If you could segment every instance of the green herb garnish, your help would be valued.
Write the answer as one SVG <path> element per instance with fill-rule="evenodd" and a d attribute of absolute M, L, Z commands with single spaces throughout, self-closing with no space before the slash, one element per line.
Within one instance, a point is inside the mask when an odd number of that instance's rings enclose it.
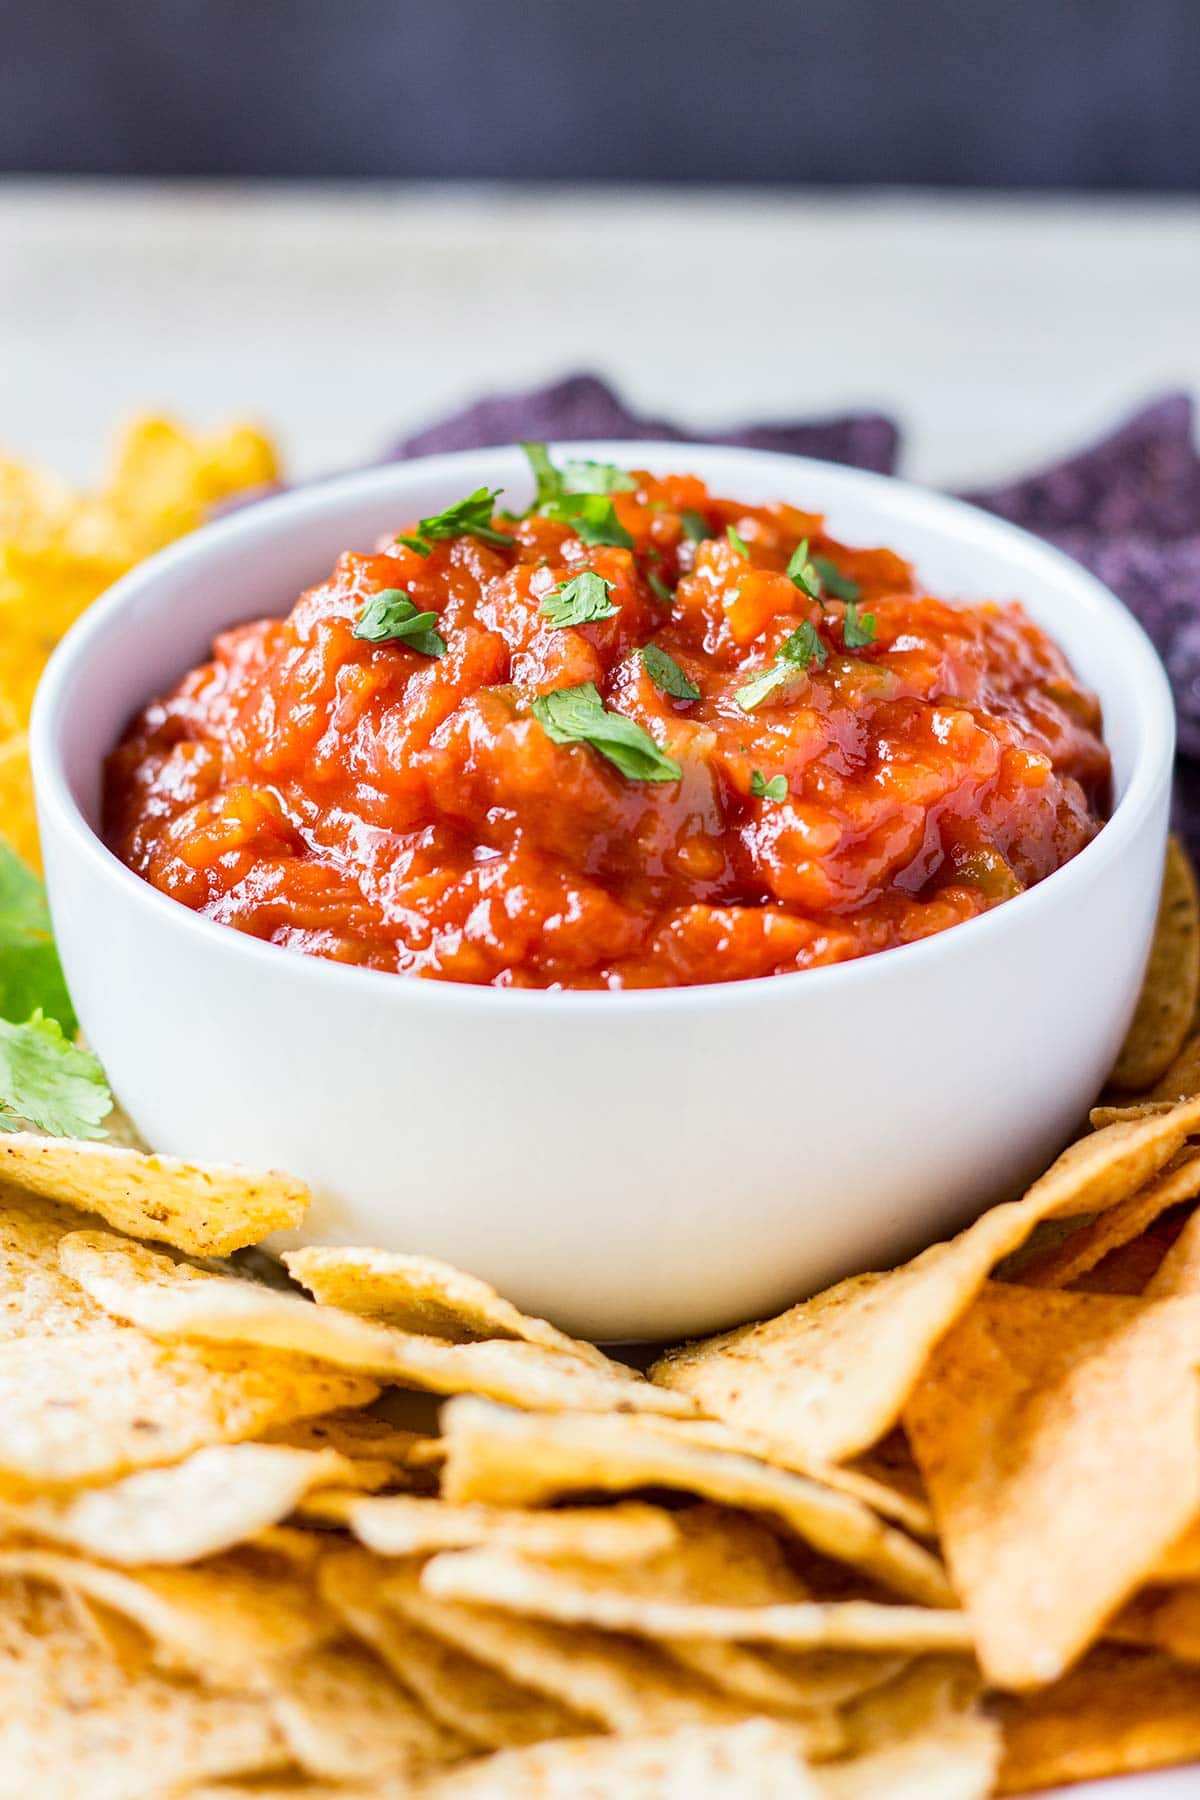
<path fill-rule="evenodd" d="M 875 614 L 871 613 L 860 616 L 855 601 L 848 601 L 843 621 L 843 640 L 847 650 L 857 650 L 872 644 L 875 640 L 877 627 Z"/>
<path fill-rule="evenodd" d="M 513 536 L 496 530 L 491 524 L 496 497 L 504 490 L 481 487 L 438 514 L 420 520 L 415 535 L 398 535 L 397 540 L 424 557 L 431 553 L 434 542 L 469 535 L 485 543 L 509 547 L 514 541 Z"/>
<path fill-rule="evenodd" d="M 566 494 L 541 506 L 543 516 L 571 527 L 583 543 L 592 546 L 606 546 L 633 549 L 634 539 L 618 519 L 611 497 L 600 494 Z"/>
<path fill-rule="evenodd" d="M 811 563 L 817 573 L 824 591 L 828 596 L 845 601 L 858 601 L 861 597 L 861 587 L 849 577 L 843 574 L 832 560 L 826 557 L 814 556 Z"/>
<path fill-rule="evenodd" d="M 646 578 L 649 586 L 658 599 L 668 605 L 674 605 L 675 596 L 673 591 L 655 570 L 651 569 L 646 571 Z"/>
<path fill-rule="evenodd" d="M 750 792 L 752 796 L 778 802 L 784 800 L 788 793 L 788 785 L 785 776 L 779 774 L 767 780 L 759 769 L 755 769 L 751 771 Z"/>
<path fill-rule="evenodd" d="M 805 669 L 815 660 L 819 668 L 825 666 L 828 653 L 813 623 L 807 620 L 788 637 L 781 647 L 774 663 L 736 691 L 734 695 L 735 702 L 745 711 L 753 711 L 773 694 L 794 679 L 797 672 Z"/>
<path fill-rule="evenodd" d="M 68 1036 L 73 1036 L 78 1027 L 53 939 L 44 887 L 38 878 L 7 846 L 0 842 L 0 1017 L 18 1023 L 39 1009 L 62 1026 Z"/>
<path fill-rule="evenodd" d="M 567 496 L 601 496 L 636 490 L 637 482 L 630 473 L 614 464 L 590 460 L 568 461 L 560 471 L 551 459 L 546 444 L 539 442 L 523 442 L 520 446 L 529 461 L 536 483 L 535 510 L 544 511 L 549 505 Z"/>
<path fill-rule="evenodd" d="M 677 781 L 683 776 L 681 766 L 661 750 L 652 736 L 633 720 L 606 708 L 594 683 L 588 682 L 539 696 L 533 701 L 533 715 L 555 744 L 586 743 L 596 750 L 629 779 L 654 782 Z"/>
<path fill-rule="evenodd" d="M 526 441 L 519 445 L 530 464 L 536 485 L 535 510 L 562 494 L 562 477 L 550 458 L 546 445 L 542 442 Z"/>
<path fill-rule="evenodd" d="M 733 525 L 728 525 L 726 531 L 727 539 L 742 560 L 748 561 L 750 556 L 749 549 L 744 539 Z"/>
<path fill-rule="evenodd" d="M 552 628 L 576 626 L 614 616 L 621 610 L 611 603 L 608 596 L 615 584 L 589 569 L 560 584 L 544 597 L 539 608 L 540 614 L 547 618 Z"/>
<path fill-rule="evenodd" d="M 94 1139 L 106 1136 L 100 1124 L 114 1104 L 96 1056 L 72 1043 L 57 1022 L 38 1009 L 22 1024 L 0 1019 L 0 1130 L 11 1132 L 28 1126 L 51 1135 Z"/>
<path fill-rule="evenodd" d="M 406 643 L 410 648 L 426 656 L 441 657 L 446 653 L 446 642 L 435 629 L 439 615 L 432 611 L 421 611 L 404 590 L 389 588 L 381 591 L 368 599 L 361 608 L 353 629 L 353 637 L 373 643 L 400 641 Z"/>
<path fill-rule="evenodd" d="M 700 690 L 688 677 L 672 657 L 653 642 L 640 647 L 639 656 L 651 680 L 658 689 L 670 697 L 685 701 L 693 701 L 700 698 Z"/>
<path fill-rule="evenodd" d="M 709 538 L 713 535 L 707 522 L 702 515 L 692 510 L 682 510 L 679 516 L 684 533 L 693 542 L 697 543 Z"/>
<path fill-rule="evenodd" d="M 786 569 L 786 575 L 802 594 L 823 606 L 824 602 L 820 577 L 814 563 L 809 560 L 809 541 L 806 536 L 793 552 Z"/>

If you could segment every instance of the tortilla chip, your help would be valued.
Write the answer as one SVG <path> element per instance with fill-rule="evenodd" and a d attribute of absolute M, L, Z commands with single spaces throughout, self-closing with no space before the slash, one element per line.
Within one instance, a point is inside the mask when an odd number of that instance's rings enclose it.
<path fill-rule="evenodd" d="M 1172 1586 L 1151 1585 L 1138 1592 L 1108 1625 L 1105 1635 L 1119 1642 L 1163 1651 L 1179 1662 L 1200 1665 L 1200 1581 L 1186 1581 Z"/>
<path fill-rule="evenodd" d="M 1157 1583 L 1200 1582 L 1200 1519 L 1193 1521 L 1157 1561 L 1147 1579 Z"/>
<path fill-rule="evenodd" d="M 934 1658 L 911 1664 L 895 1682 L 875 1690 L 847 1710 L 847 1729 L 859 1753 L 821 1773 L 827 1800 L 948 1800 L 985 1800 L 991 1793 L 1001 1753 L 1000 1730 L 978 1705 L 979 1681 L 973 1666 L 960 1660 Z"/>
<path fill-rule="evenodd" d="M 432 1716 L 480 1749 L 512 1748 L 551 1737 L 575 1735 L 595 1727 L 555 1700 L 511 1681 L 504 1674 L 407 1621 L 379 1601 L 379 1564 L 354 1552 L 328 1556 L 322 1567 L 321 1592 L 346 1628 L 368 1645 Z"/>
<path fill-rule="evenodd" d="M 443 1429 L 448 1452 L 443 1475 L 443 1496 L 458 1503 L 482 1499 L 503 1506 L 533 1506 L 575 1492 L 621 1492 L 646 1487 L 671 1487 L 731 1506 L 765 1511 L 825 1555 L 859 1568 L 894 1590 L 933 1605 L 953 1605 L 953 1596 L 940 1563 L 929 1551 L 888 1526 L 858 1502 L 805 1476 L 746 1457 L 696 1445 L 684 1434 L 677 1438 L 663 1425 L 616 1417 L 526 1414 L 462 1398 L 443 1408 Z"/>
<path fill-rule="evenodd" d="M 1146 1096 L 1151 1102 L 1174 1102 L 1200 1093 L 1200 1032 L 1194 1032 L 1184 1043 L 1175 1059 Z"/>
<path fill-rule="evenodd" d="M 211 1693 L 194 1684 L 166 1678 L 151 1669 L 132 1669 L 111 1658 L 78 1618 L 66 1596 L 46 1588 L 6 1580 L 0 1584 L 0 1658 L 4 1671 L 4 1702 L 0 1709 L 0 1767 L 8 1794 L 54 1800 L 139 1800 L 162 1794 L 164 1770 L 185 1791 L 190 1783 L 223 1776 L 263 1774 L 288 1766 L 287 1749 L 265 1705 L 255 1696 Z"/>
<path fill-rule="evenodd" d="M 99 1215 L 118 1230 L 137 1236 L 154 1238 L 197 1255 L 225 1255 L 279 1229 L 297 1226 L 310 1200 L 307 1188 L 291 1177 L 217 1164 L 198 1165 L 107 1144 L 16 1133 L 0 1136 L 0 1178 L 45 1199 Z"/>
<path fill-rule="evenodd" d="M 621 1733 L 669 1729 L 700 1723 L 729 1724 L 744 1718 L 745 1706 L 717 1692 L 709 1683 L 689 1673 L 653 1645 L 599 1631 L 567 1628 L 493 1611 L 439 1601 L 423 1590 L 418 1568 L 401 1565 L 388 1572 L 379 1592 L 383 1602 L 419 1628 L 497 1669 L 514 1682 L 551 1697 L 565 1707 Z"/>
<path fill-rule="evenodd" d="M 692 1403 L 660 1390 L 617 1363 L 604 1373 L 542 1346 L 508 1341 L 456 1344 L 410 1334 L 246 1280 L 212 1275 L 103 1232 L 76 1232 L 61 1242 L 62 1267 L 106 1311 L 159 1335 L 290 1351 L 397 1383 L 444 1393 L 474 1392 L 533 1407 L 673 1412 Z"/>
<path fill-rule="evenodd" d="M 1191 1028 L 1200 986 L 1200 898 L 1190 861 L 1179 839 L 1173 835 L 1168 842 L 1160 906 L 1147 969 L 1134 1018 L 1109 1080 L 1115 1087 L 1139 1090 L 1156 1083 L 1177 1056 Z"/>
<path fill-rule="evenodd" d="M 1189 1300 L 1157 1302 L 991 1284 L 939 1349 L 906 1410 L 906 1425 L 932 1500 L 954 1584 L 969 1615 L 981 1666 L 994 1685 L 1018 1689 L 1053 1681 L 1063 1674 L 1200 1511 L 1200 1441 L 1196 1429 L 1200 1305 Z"/>
<path fill-rule="evenodd" d="M 316 1246 L 284 1253 L 288 1271 L 322 1303 L 383 1322 L 402 1330 L 457 1342 L 497 1339 L 523 1340 L 578 1357 L 609 1373 L 612 1361 L 591 1343 L 570 1337 L 542 1319 L 523 1314 L 486 1283 L 436 1259 L 375 1250 Z"/>
<path fill-rule="evenodd" d="M 1143 1296 L 1183 1228 L 1186 1217 L 1177 1211 L 1154 1222 L 1141 1236 L 1110 1252 L 1092 1269 L 1071 1284 L 1077 1291 L 1134 1296 Z"/>
<path fill-rule="evenodd" d="M 1200 1758 L 1200 1670 L 1172 1663 L 1167 1657 L 1106 1646 L 1092 1651 L 1084 1662 L 1063 1680 L 1037 1693 L 1005 1701 L 1000 1712 L 1005 1746 L 997 1793 L 1021 1793 L 1049 1786 L 1176 1765 Z"/>
<path fill-rule="evenodd" d="M 415 1774 L 463 1759 L 471 1749 L 465 1739 L 436 1722 L 409 1693 L 400 1687 L 374 1654 L 357 1642 L 343 1640 L 313 1649 L 272 1671 L 267 1688 L 270 1710 L 296 1762 L 308 1775 L 340 1781 Z"/>
<path fill-rule="evenodd" d="M 739 1800 L 753 1793 L 757 1800 L 822 1800 L 823 1790 L 808 1768 L 802 1735 L 788 1724 L 752 1720 L 723 1727 L 692 1726 L 678 1731 L 621 1737 L 588 1737 L 563 1740 L 500 1753 L 462 1770 L 456 1770 L 422 1790 L 422 1800 L 533 1800 L 656 1800 Z"/>
<path fill-rule="evenodd" d="M 295 1421 L 274 1429 L 266 1437 L 267 1442 L 308 1450 L 333 1449 L 344 1459 L 355 1461 L 387 1462 L 401 1472 L 409 1467 L 414 1451 L 437 1441 L 418 1431 L 401 1428 L 387 1419 L 362 1411 L 342 1411 L 328 1415 Z"/>
<path fill-rule="evenodd" d="M 1200 1209 L 1186 1223 L 1174 1243 L 1166 1252 L 1145 1290 L 1146 1298 L 1162 1299 L 1200 1294 Z"/>
<path fill-rule="evenodd" d="M 383 1556 L 416 1556 L 451 1549 L 497 1543 L 521 1553 L 552 1559 L 559 1555 L 595 1562 L 637 1560 L 659 1554 L 673 1546 L 678 1534 L 672 1515 L 661 1508 L 633 1502 L 607 1507 L 582 1507 L 552 1512 L 526 1512 L 481 1503 L 453 1504 L 438 1498 L 400 1495 L 369 1499 L 348 1495 L 343 1520 L 365 1546 Z"/>
<path fill-rule="evenodd" d="M 1056 1248 L 1020 1271 L 1019 1282 L 1025 1286 L 1062 1287 L 1074 1282 L 1097 1266 L 1109 1253 L 1142 1236 L 1164 1211 L 1200 1195 L 1200 1152 L 1181 1151 L 1166 1170 L 1133 1195 L 1098 1215 L 1094 1221 L 1067 1236 Z"/>
<path fill-rule="evenodd" d="M 333 1450 L 313 1452 L 270 1445 L 237 1443 L 203 1448 L 176 1465 L 139 1471 L 107 1486 L 17 1501 L 0 1496 L 0 1524 L 11 1534 L 35 1536 L 108 1562 L 132 1566 L 188 1563 L 227 1550 L 255 1536 L 288 1515 L 312 1488 L 345 1479 L 352 1468 Z"/>
<path fill-rule="evenodd" d="M 15 732 L 0 742 L 0 835 L 24 862 L 39 874 L 43 871 L 34 804 L 27 735 L 23 732 Z"/>
<path fill-rule="evenodd" d="M 0 1546 L 0 1575 L 20 1576 L 87 1596 L 137 1625 L 152 1642 L 156 1660 L 200 1677 L 213 1687 L 235 1689 L 258 1676 L 266 1664 L 312 1649 L 333 1636 L 333 1621 L 318 1605 L 308 1582 L 257 1559 L 252 1552 L 232 1553 L 192 1567 L 131 1570 L 111 1568 L 76 1556 L 30 1546 Z"/>
<path fill-rule="evenodd" d="M 995 1207 L 954 1239 L 934 1246 L 895 1271 L 851 1277 L 774 1319 L 669 1352 L 651 1371 L 652 1379 L 694 1399 L 705 1410 L 780 1447 L 781 1454 L 802 1457 L 810 1466 L 842 1461 L 870 1447 L 895 1424 L 935 1345 L 967 1308 L 995 1265 L 1018 1248 L 1041 1220 L 1100 1212 L 1128 1197 L 1158 1173 L 1200 1126 L 1200 1100 L 1192 1099 L 1164 1114 L 1111 1126 L 1071 1145 L 1020 1201 Z"/>
<path fill-rule="evenodd" d="M 719 1640 L 685 1640 L 663 1645 L 670 1655 L 751 1710 L 777 1713 L 840 1705 L 894 1679 L 906 1665 L 905 1657 L 848 1651 L 782 1651 L 765 1647 L 755 1648 Z"/>

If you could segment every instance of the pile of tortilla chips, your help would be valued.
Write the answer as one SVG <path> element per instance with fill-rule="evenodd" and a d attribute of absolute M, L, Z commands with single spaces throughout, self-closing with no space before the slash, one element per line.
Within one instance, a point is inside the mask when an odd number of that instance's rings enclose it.
<path fill-rule="evenodd" d="M 319 1246 L 286 1255 L 286 1272 L 242 1250 L 303 1219 L 307 1190 L 289 1176 L 155 1156 L 122 1144 L 0 1134 L 0 1796 L 105 1800 L 289 1795 L 480 1800 L 967 1800 L 1200 1758 L 1200 915 L 1191 868 L 1173 845 L 1144 996 L 1103 1106 L 1029 1192 L 896 1270 L 855 1276 L 771 1320 L 665 1353 L 646 1375 L 516 1308 L 481 1281 L 422 1256 Z M 164 474 L 144 541 L 185 526 L 180 481 Z M 192 470 L 216 453 L 170 438 Z M 0 832 L 21 824 L 0 799 Z"/>

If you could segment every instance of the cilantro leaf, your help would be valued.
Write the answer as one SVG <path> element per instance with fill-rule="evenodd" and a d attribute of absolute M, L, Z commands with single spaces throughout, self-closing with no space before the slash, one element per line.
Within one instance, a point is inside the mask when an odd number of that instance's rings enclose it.
<path fill-rule="evenodd" d="M 399 534 L 396 540 L 424 556 L 429 556 L 435 541 L 452 539 L 462 536 L 471 536 L 485 543 L 509 547 L 514 541 L 511 535 L 495 530 L 491 522 L 496 498 L 504 490 L 481 487 L 436 515 L 420 519 L 416 533 L 409 535 Z"/>
<path fill-rule="evenodd" d="M 447 648 L 445 641 L 434 628 L 439 620 L 436 612 L 419 610 L 408 594 L 399 589 L 390 588 L 382 590 L 364 602 L 353 629 L 353 637 L 370 642 L 402 641 L 415 651 L 431 657 L 443 657 Z"/>
<path fill-rule="evenodd" d="M 540 509 L 545 517 L 572 527 L 578 537 L 587 545 L 633 548 L 634 539 L 617 518 L 611 497 L 601 494 L 566 494 L 543 505 Z"/>
<path fill-rule="evenodd" d="M 734 701 L 745 711 L 753 711 L 773 694 L 790 683 L 798 670 L 805 670 L 814 659 L 819 667 L 825 667 L 828 653 L 813 623 L 807 620 L 784 641 L 774 662 L 735 692 Z"/>
<path fill-rule="evenodd" d="M 673 591 L 655 570 L 649 569 L 646 573 L 647 582 L 658 599 L 668 605 L 673 605 L 675 596 Z"/>
<path fill-rule="evenodd" d="M 548 619 L 552 629 L 574 626 L 615 616 L 621 610 L 612 604 L 608 597 L 615 584 L 588 568 L 573 578 L 558 585 L 543 598 L 539 608 L 540 614 Z"/>
<path fill-rule="evenodd" d="M 786 575 L 802 594 L 823 606 L 824 602 L 820 576 L 813 562 L 809 560 L 809 541 L 806 536 L 793 552 L 786 569 Z"/>
<path fill-rule="evenodd" d="M 78 1027 L 52 935 L 44 888 L 35 874 L 6 846 L 0 841 L 0 1018 L 22 1021 L 38 1008 L 60 1023 L 67 1035 L 73 1035 Z"/>
<path fill-rule="evenodd" d="M 677 781 L 683 776 L 681 766 L 661 750 L 651 735 L 633 720 L 606 708 L 594 683 L 587 682 L 538 696 L 533 702 L 533 715 L 553 742 L 560 744 L 579 742 L 589 744 L 630 780 Z"/>
<path fill-rule="evenodd" d="M 857 601 L 861 596 L 861 587 L 849 577 L 843 574 L 832 560 L 825 557 L 813 556 L 812 565 L 820 579 L 823 589 L 828 596 L 847 601 Z"/>
<path fill-rule="evenodd" d="M 751 796 L 768 799 L 776 802 L 784 800 L 788 793 L 788 784 L 785 776 L 779 774 L 767 780 L 759 769 L 755 769 L 751 771 L 750 786 Z"/>
<path fill-rule="evenodd" d="M 567 462 L 562 472 L 562 492 L 572 495 L 600 495 L 636 491 L 637 482 L 629 472 L 614 464 L 588 460 Z"/>
<path fill-rule="evenodd" d="M 847 602 L 843 623 L 843 640 L 847 650 L 857 650 L 872 644 L 875 640 L 877 627 L 875 614 L 871 613 L 860 615 L 856 604 L 852 600 Z"/>
<path fill-rule="evenodd" d="M 560 497 L 563 491 L 561 474 L 552 462 L 544 442 L 524 441 L 519 445 L 528 460 L 536 483 L 535 510 Z"/>
<path fill-rule="evenodd" d="M 39 1008 L 22 1025 L 0 1019 L 0 1129 L 13 1132 L 25 1124 L 52 1135 L 97 1138 L 105 1136 L 100 1124 L 113 1106 L 100 1064 L 92 1053 L 71 1043 L 55 1020 L 45 1017 Z"/>
<path fill-rule="evenodd" d="M 750 556 L 749 549 L 744 539 L 733 525 L 728 525 L 726 531 L 727 539 L 742 560 L 748 561 Z"/>
<path fill-rule="evenodd" d="M 651 680 L 658 689 L 670 697 L 685 701 L 693 701 L 700 698 L 700 689 L 693 683 L 670 655 L 655 644 L 649 643 L 641 647 L 639 656 Z"/>
<path fill-rule="evenodd" d="M 692 510 L 684 509 L 679 515 L 684 533 L 691 541 L 697 543 L 713 536 L 708 523 L 702 515 Z"/>

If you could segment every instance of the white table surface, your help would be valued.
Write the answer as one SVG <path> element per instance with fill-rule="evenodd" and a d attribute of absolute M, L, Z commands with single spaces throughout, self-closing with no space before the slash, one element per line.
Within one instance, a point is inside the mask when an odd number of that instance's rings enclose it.
<path fill-rule="evenodd" d="M 895 412 L 906 429 L 905 474 L 951 484 L 1003 475 L 1075 444 L 1154 391 L 1181 385 L 1200 397 L 1200 202 L 664 190 L 190 185 L 0 181 L 0 447 L 82 479 L 94 472 L 112 424 L 135 408 L 165 408 L 198 425 L 254 415 L 278 433 L 291 471 L 308 476 L 349 464 L 479 393 L 591 368 L 615 380 L 634 404 L 698 426 L 867 406 Z M 1200 1769 L 1068 1791 L 1081 1800 L 1182 1800 L 1200 1795 Z"/>
<path fill-rule="evenodd" d="M 137 406 L 163 406 L 204 424 L 238 411 L 259 416 L 279 433 L 294 471 L 308 475 L 347 464 L 482 390 L 593 367 L 615 379 L 638 405 L 699 424 L 817 412 L 849 404 L 892 408 L 907 426 L 906 472 L 926 481 L 962 482 L 1004 473 L 1077 442 L 1153 391 L 1181 384 L 1200 394 L 1200 202 L 679 190 L 187 185 L 0 181 L 0 447 L 86 475 L 113 420 Z"/>

